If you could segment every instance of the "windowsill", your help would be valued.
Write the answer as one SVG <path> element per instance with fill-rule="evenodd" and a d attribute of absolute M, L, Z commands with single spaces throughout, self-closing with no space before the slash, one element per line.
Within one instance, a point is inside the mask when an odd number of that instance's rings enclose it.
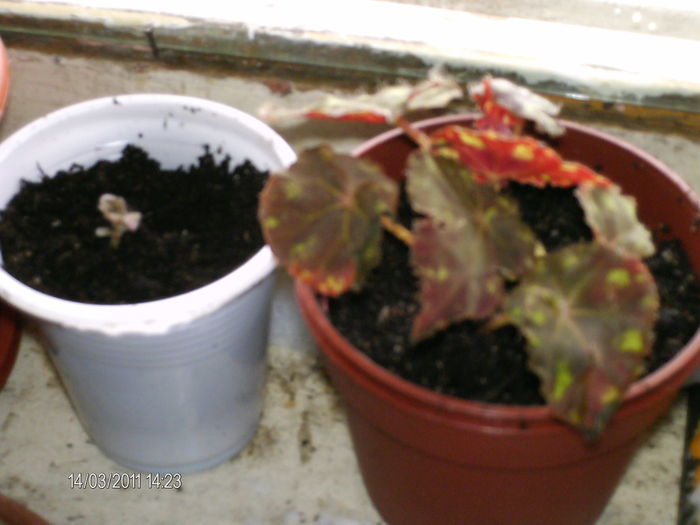
<path fill-rule="evenodd" d="M 0 492 L 18 500 L 54 523 L 137 523 L 149 524 L 203 522 L 214 524 L 247 523 L 303 523 L 365 525 L 382 522 L 365 494 L 340 405 L 321 370 L 314 347 L 295 307 L 290 280 L 280 275 L 271 324 L 266 409 L 258 434 L 242 454 L 218 468 L 183 478 L 183 491 L 113 490 L 79 492 L 70 489 L 68 481 L 72 472 L 125 473 L 125 469 L 111 462 L 88 440 L 41 347 L 31 330 L 26 330 L 16 367 L 0 397 Z M 230 25 L 228 38 L 223 26 L 190 25 L 164 24 L 163 19 L 138 15 L 92 13 L 92 23 L 74 11 L 41 20 L 15 13 L 11 20 L 4 7 L 17 2 L 0 2 L 0 34 L 12 45 L 37 40 L 66 43 L 68 49 L 94 46 L 91 56 L 75 56 L 50 46 L 42 52 L 11 45 L 12 87 L 8 109 L 0 126 L 0 139 L 39 116 L 79 100 L 122 93 L 165 91 L 203 97 L 226 103 L 252 114 L 266 101 L 282 98 L 273 84 L 239 77 L 231 64 L 215 72 L 165 65 L 169 56 L 227 53 L 231 56 L 261 54 L 260 63 L 271 63 L 270 52 L 283 53 L 283 48 L 270 46 L 274 30 L 255 28 L 256 39 L 250 41 L 244 28 Z M 685 422 L 685 403 L 682 397 L 649 435 L 597 525 L 654 525 L 675 523 Z M 636 132 L 608 129 L 646 150 L 683 176 L 696 190 L 700 188 L 700 152 L 695 141 L 648 132 L 648 122 L 639 120 Z M 349 126 L 319 122 L 283 132 L 295 149 L 324 140 L 347 152 L 377 132 L 376 126 Z M 334 68 L 344 75 L 365 71 L 363 79 L 372 77 L 362 65 L 369 61 L 379 70 L 401 75 L 419 74 L 420 66 L 391 69 L 389 58 L 358 46 L 356 62 L 347 62 L 341 38 L 332 47 L 332 34 L 311 35 L 328 43 L 316 48 L 328 71 Z M 152 27 L 160 55 L 155 58 L 143 32 Z M 303 59 L 290 51 L 287 64 L 303 64 Z M 128 60 L 112 60 L 111 56 L 126 50 Z M 296 100 L 307 93 L 291 92 L 283 98 Z M 396 53 L 397 63 L 412 64 L 408 58 Z M 221 49 L 207 50 L 205 43 L 220 43 Z M 478 69 L 457 70 L 463 75 L 477 74 Z M 268 78 L 287 80 L 284 74 Z"/>
<path fill-rule="evenodd" d="M 247 4 L 244 8 L 222 7 L 220 2 L 200 1 L 177 8 L 180 13 L 164 14 L 153 11 L 176 8 L 130 0 L 90 0 L 90 4 L 102 7 L 82 7 L 80 0 L 68 2 L 0 0 L 0 34 L 6 39 L 60 40 L 102 45 L 102 50 L 170 56 L 193 56 L 271 64 L 338 78 L 421 77 L 435 64 L 444 64 L 465 81 L 489 72 L 518 79 L 543 92 L 581 100 L 593 100 L 695 112 L 700 94 L 700 71 L 678 58 L 700 56 L 700 41 L 646 32 L 636 32 L 536 20 L 371 0 L 336 0 L 332 2 L 275 0 Z M 686 15 L 700 20 L 700 12 L 693 10 Z"/>

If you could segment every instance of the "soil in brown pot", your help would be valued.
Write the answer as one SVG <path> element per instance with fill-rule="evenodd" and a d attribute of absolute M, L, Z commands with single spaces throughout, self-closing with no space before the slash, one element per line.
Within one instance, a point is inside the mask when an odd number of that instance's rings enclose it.
<path fill-rule="evenodd" d="M 76 166 L 35 183 L 25 182 L 0 217 L 0 242 L 4 266 L 9 273 L 34 288 L 54 296 L 87 303 L 112 304 L 138 303 L 167 297 L 189 291 L 214 281 L 237 267 L 261 248 L 264 243 L 256 219 L 258 196 L 268 175 L 246 161 L 233 168 L 229 156 L 219 160 L 206 147 L 200 158 L 191 167 L 166 170 L 137 146 L 127 146 L 117 161 L 99 161 L 91 167 Z M 141 212 L 143 216 L 138 231 L 124 233 L 118 247 L 112 247 L 109 238 L 96 236 L 96 228 L 110 226 L 97 207 L 100 195 L 110 193 L 123 197 L 131 209 Z"/>
<path fill-rule="evenodd" d="M 411 270 L 406 246 L 387 233 L 383 245 L 384 253 L 382 261 L 360 293 L 349 293 L 330 301 L 330 316 L 333 323 L 348 340 L 379 364 L 400 376 L 438 392 L 468 399 L 503 404 L 532 405 L 545 403 L 539 392 L 539 380 L 528 368 L 524 339 L 514 327 L 507 326 L 497 330 L 486 330 L 483 322 L 467 321 L 455 324 L 415 346 L 408 343 L 412 320 L 419 308 L 415 298 L 419 285 Z M 700 324 L 700 288 L 682 248 L 678 242 L 667 242 L 658 246 L 657 253 L 646 261 L 656 280 L 661 300 L 654 347 L 647 361 L 647 373 L 655 370 L 675 355 L 693 335 Z M 540 189 L 512 183 L 508 189 L 519 202 L 522 215 L 549 251 L 583 240 L 590 240 L 592 233 L 585 223 L 582 210 L 571 190 L 556 188 Z M 409 224 L 411 212 L 403 198 L 402 222 Z"/>

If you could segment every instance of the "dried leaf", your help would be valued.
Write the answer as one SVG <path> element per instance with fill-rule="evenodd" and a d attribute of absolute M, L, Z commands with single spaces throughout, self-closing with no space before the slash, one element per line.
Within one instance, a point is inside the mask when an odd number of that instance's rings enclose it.
<path fill-rule="evenodd" d="M 534 93 L 525 87 L 519 86 L 503 78 L 492 78 L 488 76 L 470 87 L 469 92 L 473 100 L 478 103 L 485 115 L 478 123 L 479 129 L 489 129 L 502 133 L 512 133 L 522 125 L 523 120 L 533 121 L 539 131 L 555 137 L 564 133 L 564 128 L 555 121 L 554 117 L 559 113 L 560 107 L 549 100 Z"/>
<path fill-rule="evenodd" d="M 421 281 L 420 299 L 421 310 L 414 322 L 413 339 L 421 339 L 453 322 L 469 318 L 484 318 L 492 314 L 502 301 L 505 278 L 514 279 L 525 273 L 534 263 L 537 253 L 542 250 L 530 228 L 521 220 L 516 202 L 500 192 L 493 185 L 476 183 L 470 171 L 457 162 L 442 158 L 436 158 L 425 152 L 415 152 L 409 158 L 407 168 L 407 188 L 414 210 L 427 216 L 414 225 L 414 242 L 412 246 L 412 262 Z"/>
<path fill-rule="evenodd" d="M 121 227 L 126 230 L 131 231 L 136 231 L 139 227 L 142 216 L 140 212 L 130 210 L 124 198 L 108 193 L 100 196 L 98 203 L 98 208 L 106 219 L 115 227 Z"/>
<path fill-rule="evenodd" d="M 621 401 L 628 387 L 641 373 L 645 357 L 650 350 L 654 335 L 654 325 L 658 309 L 658 296 L 654 279 L 642 261 L 627 257 L 596 242 L 569 246 L 538 261 L 535 267 L 506 299 L 505 311 L 511 322 L 518 326 L 527 339 L 531 368 L 541 379 L 543 393 L 555 416 L 575 426 L 591 438 L 597 437 Z"/>
<path fill-rule="evenodd" d="M 429 78 L 413 86 L 405 84 L 384 87 L 375 93 L 343 96 L 337 95 L 322 95 L 318 99 L 301 108 L 286 108 L 273 104 L 269 104 L 260 109 L 260 115 L 262 119 L 272 123 L 310 119 L 350 121 L 358 121 L 374 123 L 393 123 L 404 114 L 411 111 L 446 107 L 450 102 L 463 96 L 463 90 L 454 80 L 439 69 L 431 70 Z"/>
<path fill-rule="evenodd" d="M 266 240 L 281 264 L 287 267 L 290 273 L 325 295 L 337 296 L 352 287 L 361 285 L 368 272 L 378 264 L 381 256 L 381 214 L 395 214 L 398 200 L 398 185 L 384 176 L 380 167 L 372 162 L 334 153 L 328 146 L 321 146 L 302 153 L 296 163 L 287 171 L 270 177 L 260 197 L 259 220 Z"/>
<path fill-rule="evenodd" d="M 111 227 L 98 227 L 95 231 L 95 235 L 99 237 L 111 237 L 111 243 L 114 248 L 119 246 L 121 238 L 126 231 L 134 232 L 139 228 L 143 214 L 137 211 L 130 210 L 124 198 L 110 193 L 105 193 L 100 196 L 97 207 L 105 219 L 110 222 Z"/>
<path fill-rule="evenodd" d="M 456 81 L 441 68 L 437 67 L 430 70 L 429 74 L 427 79 L 415 85 L 403 105 L 405 109 L 398 116 L 406 112 L 433 109 L 439 109 L 447 107 L 453 101 L 461 98 L 464 94 L 463 90 Z"/>
<path fill-rule="evenodd" d="M 501 135 L 493 131 L 485 131 L 473 130 L 462 126 L 452 125 L 438 130 L 431 135 L 434 154 L 448 158 L 457 159 L 474 171 L 479 181 L 501 181 L 510 180 L 542 187 L 548 184 L 561 187 L 570 187 L 586 182 L 600 186 L 605 186 L 611 184 L 608 179 L 580 163 L 564 161 L 555 150 L 530 137 L 515 137 Z"/>
<path fill-rule="evenodd" d="M 656 251 L 649 231 L 638 219 L 635 199 L 630 196 L 623 195 L 619 186 L 613 185 L 606 187 L 601 187 L 583 183 L 575 192 L 578 199 L 585 213 L 586 221 L 591 228 L 597 240 L 628 255 L 636 257 L 648 257 Z"/>

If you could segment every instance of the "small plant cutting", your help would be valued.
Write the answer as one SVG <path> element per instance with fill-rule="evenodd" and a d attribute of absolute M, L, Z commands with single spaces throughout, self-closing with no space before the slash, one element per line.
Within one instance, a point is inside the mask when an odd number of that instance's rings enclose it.
<path fill-rule="evenodd" d="M 118 248 L 123 234 L 129 231 L 133 232 L 137 230 L 140 224 L 143 215 L 139 212 L 130 210 L 124 198 L 110 193 L 106 193 L 101 195 L 98 201 L 98 209 L 106 220 L 110 223 L 109 227 L 104 226 L 96 228 L 95 233 L 98 237 L 110 237 L 111 247 Z"/>
<path fill-rule="evenodd" d="M 598 437 L 631 385 L 644 371 L 645 358 L 651 349 L 660 301 L 655 281 L 644 260 L 655 251 L 649 230 L 638 220 L 635 201 L 607 177 L 580 163 L 566 160 L 536 135 L 526 134 L 528 120 L 542 133 L 556 137 L 564 131 L 554 119 L 558 106 L 506 80 L 487 77 L 468 90 L 483 114 L 470 126 L 450 125 L 426 134 L 403 118 L 409 111 L 444 107 L 464 96 L 459 84 L 438 72 L 415 87 L 397 85 L 357 99 L 330 97 L 294 112 L 266 108 L 268 118 L 304 117 L 395 123 L 417 144 L 406 164 L 404 185 L 413 216 L 408 224 L 399 217 L 401 183 L 388 178 L 374 162 L 336 153 L 324 145 L 303 152 L 289 170 L 271 176 L 260 198 L 259 218 L 265 238 L 278 259 L 294 277 L 312 286 L 318 293 L 332 297 L 360 289 L 382 258 L 382 240 L 385 230 L 409 247 L 411 267 L 419 282 L 417 313 L 412 322 L 410 338 L 415 345 L 464 320 L 482 321 L 484 331 L 512 324 L 525 336 L 530 367 L 540 379 L 541 391 L 555 416 L 579 429 L 590 439 Z M 593 238 L 548 251 L 522 217 L 518 202 L 506 190 L 512 184 L 573 189 Z"/>

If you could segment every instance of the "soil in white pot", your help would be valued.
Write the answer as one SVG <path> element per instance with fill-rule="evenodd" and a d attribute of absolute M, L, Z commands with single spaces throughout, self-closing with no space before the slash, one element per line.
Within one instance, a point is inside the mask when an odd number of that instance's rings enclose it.
<path fill-rule="evenodd" d="M 212 282 L 233 270 L 257 252 L 264 244 L 256 218 L 258 196 L 268 175 L 246 161 L 233 168 L 229 156 L 220 161 L 205 147 L 202 155 L 191 167 L 165 170 L 142 149 L 129 145 L 117 161 L 101 161 L 89 167 L 77 165 L 35 183 L 24 182 L 21 189 L 2 213 L 0 220 L 0 242 L 5 269 L 19 280 L 36 289 L 57 297 L 87 303 L 110 304 L 128 304 L 160 299 L 189 291 Z M 110 238 L 96 235 L 96 229 L 110 226 L 98 208 L 99 196 L 108 193 L 123 197 L 130 208 L 143 213 L 140 225 L 135 232 L 125 232 L 116 248 L 111 245 Z"/>
<path fill-rule="evenodd" d="M 359 293 L 349 293 L 330 301 L 330 316 L 333 323 L 348 340 L 379 364 L 406 379 L 436 391 L 468 399 L 503 404 L 530 405 L 545 404 L 539 390 L 539 380 L 528 368 L 524 339 L 514 327 L 508 326 L 495 330 L 486 330 L 483 322 L 467 321 L 455 324 L 415 346 L 410 345 L 410 332 L 412 321 L 419 308 L 416 299 L 418 283 L 410 267 L 408 250 L 404 244 L 385 233 L 382 262 Z M 654 347 L 647 360 L 647 373 L 655 370 L 674 356 L 693 335 L 700 324 L 700 288 L 679 242 L 666 242 L 657 246 L 657 252 L 646 261 L 657 282 L 661 303 Z M 591 238 L 591 231 L 585 223 L 583 213 L 571 189 L 541 188 L 511 183 L 508 190 L 518 201 L 524 221 L 529 224 L 548 251 Z M 412 214 L 404 195 L 402 199 L 402 222 L 409 225 Z"/>

